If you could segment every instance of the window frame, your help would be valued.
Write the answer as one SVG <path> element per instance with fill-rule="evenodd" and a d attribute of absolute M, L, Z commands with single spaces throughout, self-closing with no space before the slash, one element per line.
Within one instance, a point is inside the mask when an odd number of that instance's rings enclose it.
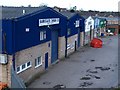
<path fill-rule="evenodd" d="M 46 38 L 46 31 L 43 31 L 43 40 L 47 39 Z"/>
<path fill-rule="evenodd" d="M 42 66 L 42 56 L 40 56 L 36 58 L 35 61 L 35 68 L 37 68 L 41 66 Z M 39 64 L 39 62 L 40 62 L 40 63 Z"/>
<path fill-rule="evenodd" d="M 47 36 L 46 33 L 45 29 L 44 31 L 40 31 L 40 41 L 45 40 Z"/>
<path fill-rule="evenodd" d="M 40 31 L 40 41 L 44 40 L 43 39 L 43 31 Z"/>
<path fill-rule="evenodd" d="M 32 67 L 32 64 L 30 60 L 29 62 L 27 62 L 17 67 L 16 72 L 18 74 L 26 70 L 31 67 Z M 22 68 L 23 65 L 25 65 L 25 68 Z M 30 65 L 28 67 L 27 64 L 30 63 Z M 20 68 L 19 72 L 18 69 L 18 68 Z"/>

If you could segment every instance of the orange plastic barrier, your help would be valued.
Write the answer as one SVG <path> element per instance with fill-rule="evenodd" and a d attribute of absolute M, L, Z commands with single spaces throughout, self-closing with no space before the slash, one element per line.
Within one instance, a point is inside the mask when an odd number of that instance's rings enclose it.
<path fill-rule="evenodd" d="M 8 85 L 6 83 L 0 82 L 0 90 L 5 90 L 3 89 L 8 87 Z"/>
<path fill-rule="evenodd" d="M 103 44 L 102 40 L 97 38 L 95 38 L 91 41 L 90 45 L 91 47 L 96 48 L 102 48 L 102 44 Z"/>

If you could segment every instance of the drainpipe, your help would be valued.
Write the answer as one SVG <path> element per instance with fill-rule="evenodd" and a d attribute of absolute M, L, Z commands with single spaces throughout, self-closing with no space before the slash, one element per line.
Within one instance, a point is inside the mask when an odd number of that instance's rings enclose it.
<path fill-rule="evenodd" d="M 65 59 L 67 56 L 67 36 L 65 36 L 65 44 L 66 42 L 65 51 Z"/>
<path fill-rule="evenodd" d="M 65 44 L 66 42 L 65 51 L 65 58 L 67 58 L 67 36 L 68 24 L 68 20 L 67 18 L 67 23 L 65 35 Z"/>
<path fill-rule="evenodd" d="M 15 65 L 15 42 L 14 38 L 15 32 L 15 20 L 13 18 L 12 23 L 12 30 L 13 28 L 12 35 L 13 33 L 12 38 L 12 45 L 13 43 L 12 47 L 12 51 L 13 55 L 12 53 L 13 58 L 12 63 L 14 71 L 16 70 Z"/>
<path fill-rule="evenodd" d="M 6 34 L 7 33 L 3 32 L 3 53 L 7 54 L 6 49 Z"/>

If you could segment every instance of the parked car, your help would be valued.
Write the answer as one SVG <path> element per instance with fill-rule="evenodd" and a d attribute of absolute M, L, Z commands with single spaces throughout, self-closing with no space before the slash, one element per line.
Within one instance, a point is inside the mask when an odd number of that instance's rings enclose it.
<path fill-rule="evenodd" d="M 114 34 L 115 33 L 111 32 L 110 31 L 109 36 L 113 36 Z"/>

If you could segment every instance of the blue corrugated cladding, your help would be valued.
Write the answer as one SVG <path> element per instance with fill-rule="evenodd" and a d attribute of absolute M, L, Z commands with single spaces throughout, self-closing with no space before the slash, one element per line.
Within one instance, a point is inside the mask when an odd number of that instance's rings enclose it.
<path fill-rule="evenodd" d="M 80 32 L 85 32 L 85 18 L 84 18 L 80 16 L 81 19 L 80 26 L 81 27 Z"/>
<path fill-rule="evenodd" d="M 12 44 L 13 40 L 13 33 L 12 35 L 13 31 L 13 21 L 11 20 L 2 20 L 2 53 L 12 54 L 13 50 L 13 42 Z"/>
<path fill-rule="evenodd" d="M 84 22 L 85 19 L 78 14 L 75 14 L 75 15 L 71 17 L 68 21 L 68 28 L 69 28 L 71 32 L 70 35 L 67 36 L 69 37 L 78 33 L 78 29 L 80 29 L 80 32 L 83 32 L 84 30 L 84 25 L 85 27 Z M 80 21 L 79 27 L 75 27 L 75 23 L 77 19 L 78 20 Z"/>
<path fill-rule="evenodd" d="M 51 40 L 51 30 L 55 30 L 53 29 L 58 30 L 59 28 L 60 32 L 59 30 L 58 33 L 60 37 L 65 35 L 66 25 L 67 20 L 65 16 L 64 18 L 63 16 L 59 14 L 55 11 L 49 8 L 47 9 L 46 10 L 42 12 L 38 12 L 37 14 L 33 14 L 18 18 L 15 21 L 15 25 L 14 25 L 15 27 L 13 36 L 15 40 L 13 41 L 15 41 L 14 44 L 15 48 L 14 46 L 14 52 L 16 52 L 30 47 L 46 42 Z M 59 25 L 52 25 L 51 24 L 50 29 L 46 26 L 44 26 L 40 27 L 39 24 L 39 19 L 44 19 L 47 18 L 60 18 L 60 22 Z M 47 34 L 47 39 L 42 41 L 40 41 L 40 31 L 43 31 L 41 30 L 45 30 Z M 29 32 L 25 32 L 25 29 L 28 28 L 31 30 Z"/>

